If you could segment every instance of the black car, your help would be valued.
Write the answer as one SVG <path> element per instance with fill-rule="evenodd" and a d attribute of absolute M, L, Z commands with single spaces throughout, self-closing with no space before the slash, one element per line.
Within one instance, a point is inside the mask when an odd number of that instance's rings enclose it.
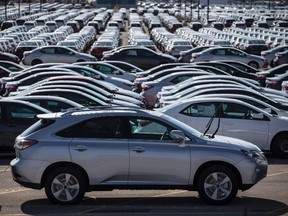
<path fill-rule="evenodd" d="M 6 98 L 0 100 L 0 129 L 1 133 L 0 134 L 0 152 L 2 153 L 13 152 L 13 146 L 15 142 L 15 138 L 27 128 L 35 122 L 35 116 L 38 114 L 47 113 L 51 112 L 35 104 L 26 101 L 16 100 Z"/>
<path fill-rule="evenodd" d="M 178 62 L 176 58 L 170 55 L 159 53 L 156 52 L 148 48 L 142 47 L 124 47 L 126 48 L 118 49 L 117 51 L 106 53 L 103 56 L 102 60 L 115 60 L 127 62 L 136 66 L 144 70 L 147 70 L 152 68 L 158 65 L 168 63 L 173 63 Z"/>

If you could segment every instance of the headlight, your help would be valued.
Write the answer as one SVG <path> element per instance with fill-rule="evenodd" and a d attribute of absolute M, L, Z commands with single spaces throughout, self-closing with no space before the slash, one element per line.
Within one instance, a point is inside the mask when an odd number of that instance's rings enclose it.
<path fill-rule="evenodd" d="M 267 160 L 263 153 L 255 150 L 249 150 L 251 151 L 243 150 L 242 148 L 241 152 L 246 156 L 258 161 L 259 160 L 263 161 L 267 161 Z"/>

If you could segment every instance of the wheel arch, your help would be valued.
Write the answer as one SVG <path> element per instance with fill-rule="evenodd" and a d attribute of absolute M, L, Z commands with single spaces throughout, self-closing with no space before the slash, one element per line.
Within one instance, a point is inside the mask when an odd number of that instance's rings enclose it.
<path fill-rule="evenodd" d="M 239 188 L 237 189 L 242 189 L 242 179 L 240 173 L 236 167 L 229 163 L 222 161 L 210 161 L 201 165 L 197 170 L 194 176 L 193 184 L 193 188 L 196 189 L 198 188 L 197 184 L 200 173 L 208 167 L 211 166 L 216 165 L 220 165 L 225 166 L 229 168 L 235 173 L 239 184 L 238 185 Z"/>
<path fill-rule="evenodd" d="M 41 188 L 44 187 L 45 183 L 45 179 L 46 180 L 49 173 L 54 169 L 60 167 L 65 167 L 65 166 L 69 167 L 73 167 L 75 169 L 80 171 L 83 175 L 86 181 L 87 186 L 89 186 L 90 185 L 88 175 L 86 171 L 80 166 L 74 163 L 70 162 L 63 162 L 65 161 L 61 162 L 54 163 L 47 167 L 44 172 L 41 179 Z"/>

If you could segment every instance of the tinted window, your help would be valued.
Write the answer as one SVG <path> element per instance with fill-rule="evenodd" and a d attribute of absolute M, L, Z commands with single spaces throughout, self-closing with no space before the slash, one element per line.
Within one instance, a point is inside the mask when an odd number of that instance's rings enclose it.
<path fill-rule="evenodd" d="M 70 127 L 69 127 L 58 133 L 56 135 L 64 137 L 91 138 L 120 138 L 122 137 L 122 133 L 121 128 L 122 120 L 119 118 L 114 118 L 111 117 L 107 118 L 97 118 L 86 120 Z"/>

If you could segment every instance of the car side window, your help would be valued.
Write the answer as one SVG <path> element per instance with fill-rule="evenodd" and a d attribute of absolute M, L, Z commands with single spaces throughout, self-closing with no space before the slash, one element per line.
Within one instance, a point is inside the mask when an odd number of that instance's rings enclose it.
<path fill-rule="evenodd" d="M 218 50 L 213 50 L 211 53 L 215 55 L 225 55 L 225 50 L 221 49 L 216 49 Z"/>
<path fill-rule="evenodd" d="M 169 133 L 172 129 L 171 127 L 163 123 L 157 121 L 153 119 L 143 118 L 130 118 L 129 121 L 131 129 L 131 139 L 138 139 L 157 140 L 169 140 Z"/>
<path fill-rule="evenodd" d="M 186 80 L 190 78 L 191 78 L 191 76 L 183 75 L 184 76 L 180 76 L 176 77 L 170 81 L 171 83 L 176 84 L 177 84 Z"/>
<path fill-rule="evenodd" d="M 253 114 L 254 114 L 258 113 L 254 110 L 248 107 L 244 106 L 240 104 L 230 103 L 222 103 L 223 115 L 224 118 L 244 119 L 253 119 Z"/>
<path fill-rule="evenodd" d="M 135 50 L 127 50 L 126 52 L 126 56 L 137 56 L 137 51 Z"/>
<path fill-rule="evenodd" d="M 51 47 L 47 47 L 47 48 L 41 50 L 42 53 L 49 54 L 55 54 L 55 49 Z"/>
<path fill-rule="evenodd" d="M 212 117 L 215 113 L 217 109 L 217 104 L 215 103 L 200 103 L 198 104 L 193 104 L 188 106 L 180 112 L 181 114 L 194 117 Z"/>
<path fill-rule="evenodd" d="M 63 137 L 80 138 L 121 138 L 123 134 L 122 132 L 123 132 L 121 125 L 122 125 L 122 119 L 120 118 L 116 118 L 108 117 L 106 118 L 97 118 L 89 119 L 67 128 L 57 133 L 56 135 Z"/>
<path fill-rule="evenodd" d="M 10 105 L 12 106 L 7 107 L 10 113 L 11 114 L 7 114 L 13 119 L 34 119 L 36 115 L 40 113 L 40 112 L 30 107 L 26 106 L 14 105 Z"/>
<path fill-rule="evenodd" d="M 152 57 L 156 55 L 152 52 L 145 50 L 138 50 L 138 56 L 148 57 Z"/>

